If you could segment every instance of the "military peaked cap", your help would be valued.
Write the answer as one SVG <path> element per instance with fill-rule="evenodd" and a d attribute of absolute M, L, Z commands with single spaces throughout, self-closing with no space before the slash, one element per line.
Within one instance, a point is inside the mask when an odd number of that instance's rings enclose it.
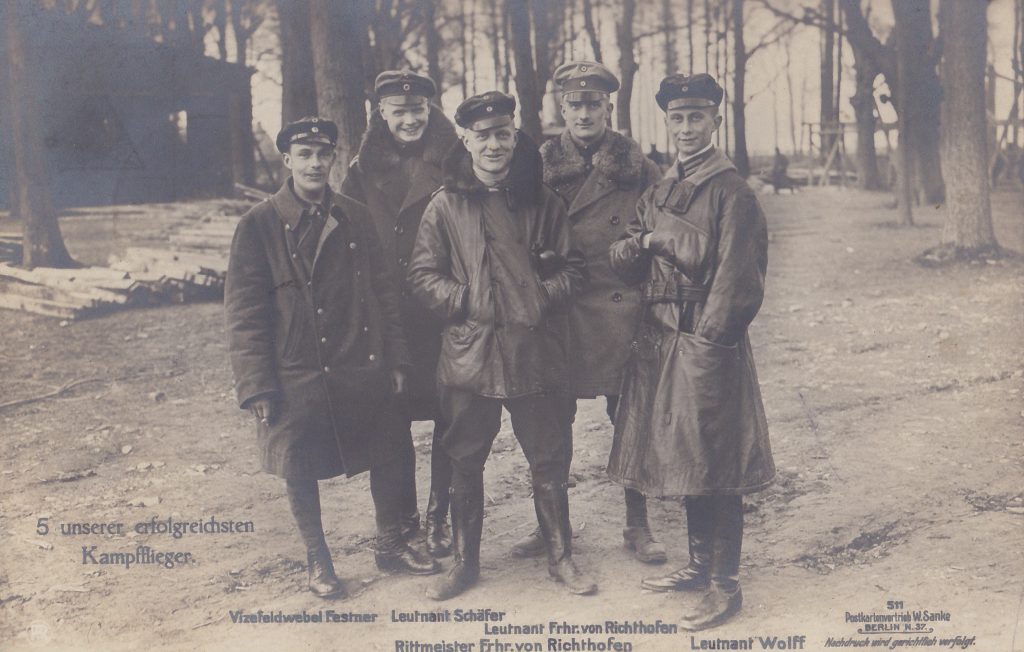
<path fill-rule="evenodd" d="M 333 147 L 337 145 L 338 129 L 334 122 L 315 116 L 309 116 L 290 123 L 283 127 L 276 137 L 276 145 L 279 151 L 283 153 L 287 152 L 290 145 L 297 142 L 306 143 L 318 143 L 327 144 Z"/>
<path fill-rule="evenodd" d="M 661 109 L 666 112 L 670 109 L 685 107 L 708 107 L 717 106 L 721 103 L 724 93 L 722 88 L 710 74 L 700 73 L 692 76 L 676 74 L 664 78 L 656 95 L 656 100 Z"/>
<path fill-rule="evenodd" d="M 374 92 L 378 99 L 395 96 L 414 96 L 422 98 L 432 98 L 436 92 L 436 86 L 430 78 L 405 70 L 389 70 L 380 73 L 376 78 L 374 86 Z"/>
<path fill-rule="evenodd" d="M 470 97 L 460 104 L 455 113 L 455 123 L 462 128 L 485 129 L 497 125 L 503 122 L 511 122 L 516 106 L 516 101 L 514 97 L 495 90 Z"/>
<path fill-rule="evenodd" d="M 619 81 L 609 69 L 600 63 L 584 61 L 566 63 L 560 66 L 554 71 L 553 79 L 566 99 L 578 100 L 598 99 L 619 89 Z"/>

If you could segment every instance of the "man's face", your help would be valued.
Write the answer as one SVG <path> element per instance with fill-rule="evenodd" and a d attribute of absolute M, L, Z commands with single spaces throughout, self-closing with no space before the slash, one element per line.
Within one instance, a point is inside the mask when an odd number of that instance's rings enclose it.
<path fill-rule="evenodd" d="M 403 144 L 416 143 L 423 135 L 428 122 L 429 110 L 428 100 L 424 97 L 420 103 L 397 103 L 389 101 L 389 98 L 384 98 L 380 105 L 380 112 L 395 140 Z"/>
<path fill-rule="evenodd" d="M 612 105 L 607 97 L 599 99 L 580 100 L 563 98 L 561 105 L 561 114 L 572 136 L 582 143 L 589 143 L 597 140 L 604 134 L 612 109 Z"/>
<path fill-rule="evenodd" d="M 296 191 L 303 194 L 318 196 L 324 189 L 327 183 L 330 171 L 335 160 L 335 149 L 328 144 L 320 143 L 292 143 L 287 152 L 283 154 L 284 165 L 291 171 Z"/>
<path fill-rule="evenodd" d="M 711 143 L 712 136 L 722 122 L 722 118 L 718 113 L 717 107 L 682 107 L 668 110 L 665 116 L 665 121 L 669 132 L 674 142 L 679 156 L 684 158 L 700 151 Z"/>
<path fill-rule="evenodd" d="M 491 174 L 500 174 L 507 171 L 511 164 L 513 150 L 517 139 L 517 133 L 513 125 L 509 123 L 478 130 L 469 128 L 465 129 L 462 138 L 464 145 L 471 155 L 474 167 Z"/>

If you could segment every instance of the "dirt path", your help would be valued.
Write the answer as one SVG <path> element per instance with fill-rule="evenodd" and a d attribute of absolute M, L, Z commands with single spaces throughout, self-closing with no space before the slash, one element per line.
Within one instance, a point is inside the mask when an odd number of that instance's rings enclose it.
<path fill-rule="evenodd" d="M 571 598 L 547 578 L 543 560 L 512 560 L 505 551 L 534 521 L 525 461 L 506 428 L 498 438 L 486 474 L 487 507 L 481 585 L 441 609 L 506 612 L 488 625 L 543 625 L 543 635 L 486 635 L 483 622 L 392 623 L 392 612 L 437 611 L 422 594 L 427 580 L 381 575 L 372 564 L 372 508 L 366 477 L 324 483 L 325 525 L 339 571 L 356 594 L 345 602 L 322 603 L 304 591 L 304 555 L 293 529 L 281 481 L 258 471 L 252 425 L 234 406 L 219 305 L 195 305 L 129 312 L 64 326 L 53 320 L 0 311 L 0 403 L 45 393 L 74 380 L 88 380 L 60 398 L 0 411 L 3 446 L 0 468 L 0 649 L 93 650 L 400 650 L 395 641 L 474 643 L 493 638 L 521 649 L 552 638 L 605 644 L 610 636 L 639 650 L 711 649 L 753 636 L 751 649 L 827 649 L 828 639 L 914 641 L 916 636 L 856 633 L 863 626 L 846 615 L 907 613 L 937 641 L 964 634 L 967 647 L 984 652 L 1024 651 L 1021 605 L 1024 594 L 1024 341 L 1024 268 L 1019 264 L 984 264 L 939 270 L 920 268 L 910 259 L 938 240 L 941 211 L 918 208 L 919 229 L 894 230 L 886 196 L 834 190 L 764 198 L 771 234 L 768 296 L 752 332 L 779 475 L 775 486 L 747 501 L 743 613 L 726 626 L 696 635 L 615 633 L 606 621 L 674 624 L 692 596 L 642 593 L 637 580 L 651 571 L 621 549 L 622 491 L 603 476 L 611 437 L 602 400 L 580 402 L 571 495 L 578 558 L 599 576 L 602 591 L 594 598 Z M 255 532 L 230 534 L 61 535 L 61 523 L 121 523 L 126 530 L 152 520 L 251 522 Z M 128 553 L 141 546 L 191 553 L 192 562 L 173 568 L 84 564 L 82 548 Z M 685 560 L 685 527 L 677 501 L 653 501 L 653 529 L 669 548 L 670 566 Z M 372 623 L 236 624 L 230 612 L 367 614 Z M 1024 251 L 1020 195 L 997 194 L 997 234 L 1004 245 Z M 423 423 L 416 427 L 421 487 L 427 486 L 428 431 Z M 550 622 L 599 626 L 601 633 L 551 633 Z M 51 529 L 46 536 L 35 533 L 41 517 Z M 925 621 L 922 611 L 939 612 L 943 620 Z"/>

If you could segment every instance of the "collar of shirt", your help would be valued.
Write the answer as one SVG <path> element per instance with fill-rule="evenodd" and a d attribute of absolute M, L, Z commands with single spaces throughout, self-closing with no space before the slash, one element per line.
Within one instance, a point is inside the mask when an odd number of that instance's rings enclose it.
<path fill-rule="evenodd" d="M 585 161 L 589 163 L 592 159 L 593 156 L 602 144 L 606 134 L 603 134 L 596 140 L 588 144 L 582 143 L 570 133 L 570 137 L 573 143 Z"/>
<path fill-rule="evenodd" d="M 330 188 L 325 188 L 324 196 L 319 204 L 314 204 L 303 199 L 294 191 L 293 180 L 288 180 L 289 197 L 290 201 L 286 203 L 286 212 L 283 216 L 287 225 L 292 229 L 298 229 L 304 218 L 309 216 L 322 222 L 329 212 L 332 196 Z"/>
<path fill-rule="evenodd" d="M 713 144 L 709 143 L 706 147 L 694 154 L 683 159 L 677 159 L 676 165 L 678 169 L 680 180 L 692 174 L 695 169 L 702 163 L 709 158 L 713 149 Z"/>

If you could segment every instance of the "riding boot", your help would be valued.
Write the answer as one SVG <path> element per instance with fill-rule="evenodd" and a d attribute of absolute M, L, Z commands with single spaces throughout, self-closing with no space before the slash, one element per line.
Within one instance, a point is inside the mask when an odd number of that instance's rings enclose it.
<path fill-rule="evenodd" d="M 545 554 L 547 549 L 547 544 L 541 530 L 540 524 L 513 544 L 510 550 L 512 556 L 520 558 L 538 557 Z M 564 480 L 568 486 L 575 486 L 570 474 L 571 465 L 573 454 L 573 425 L 576 404 L 575 399 L 567 399 L 565 416 L 566 420 L 564 434 L 566 439 L 561 472 Z M 541 514 L 537 513 L 539 524 Z"/>
<path fill-rule="evenodd" d="M 588 595 L 597 592 L 597 585 L 589 576 L 577 567 L 572 557 L 572 536 L 570 528 L 567 489 L 564 484 L 551 481 L 546 481 L 535 485 L 533 489 L 535 506 L 548 555 L 549 573 L 556 580 L 566 585 L 570 593 L 581 595 Z"/>
<path fill-rule="evenodd" d="M 483 518 L 483 470 L 467 473 L 455 471 L 452 478 L 451 509 L 453 541 L 453 563 L 448 573 L 438 579 L 435 584 L 427 589 L 426 597 L 439 601 L 448 600 L 461 594 L 479 582 L 480 562 L 479 557 Z"/>
<path fill-rule="evenodd" d="M 406 541 L 412 541 L 420 531 L 420 515 L 418 508 L 416 481 L 416 455 L 410 431 L 408 435 L 401 444 L 399 455 L 401 474 L 398 479 L 401 495 L 400 525 L 402 538 Z"/>
<path fill-rule="evenodd" d="M 726 621 L 739 612 L 742 605 L 742 593 L 739 581 L 739 569 L 742 543 L 743 525 L 742 496 L 723 495 L 713 497 L 715 508 L 715 533 L 710 574 L 710 586 L 697 606 L 680 620 L 680 626 L 686 630 L 695 631 L 713 627 Z"/>
<path fill-rule="evenodd" d="M 625 497 L 627 526 L 623 531 L 624 546 L 628 549 L 633 550 L 638 560 L 645 563 L 654 564 L 664 563 L 667 559 L 666 551 L 663 545 L 654 539 L 649 526 L 647 512 L 647 505 L 645 496 L 637 490 L 628 487 L 624 489 Z"/>
<path fill-rule="evenodd" d="M 663 592 L 676 591 L 703 591 L 707 588 L 711 564 L 714 521 L 711 496 L 687 496 L 684 501 L 686 509 L 689 552 L 689 565 L 664 576 L 644 578 L 641 583 L 642 588 L 653 591 Z"/>
<path fill-rule="evenodd" d="M 286 485 L 289 504 L 307 552 L 308 588 L 315 596 L 323 598 L 344 597 L 345 591 L 342 583 L 335 573 L 329 549 L 326 544 L 322 527 L 320 502 L 318 484 L 316 480 L 295 480 L 287 479 Z"/>
<path fill-rule="evenodd" d="M 406 573 L 416 575 L 428 575 L 440 572 L 440 566 L 426 551 L 419 548 L 415 540 L 407 540 L 403 528 L 403 511 L 406 506 L 402 474 L 405 472 L 404 460 L 396 459 L 373 467 L 370 471 L 371 494 L 374 502 L 377 533 L 375 556 L 376 565 L 380 570 Z"/>
<path fill-rule="evenodd" d="M 425 534 L 427 550 L 434 557 L 444 557 L 451 554 L 452 538 L 447 518 L 450 499 L 450 488 L 452 472 L 451 462 L 441 445 L 440 440 L 446 428 L 444 424 L 435 420 L 431 454 L 431 483 L 425 522 Z"/>

